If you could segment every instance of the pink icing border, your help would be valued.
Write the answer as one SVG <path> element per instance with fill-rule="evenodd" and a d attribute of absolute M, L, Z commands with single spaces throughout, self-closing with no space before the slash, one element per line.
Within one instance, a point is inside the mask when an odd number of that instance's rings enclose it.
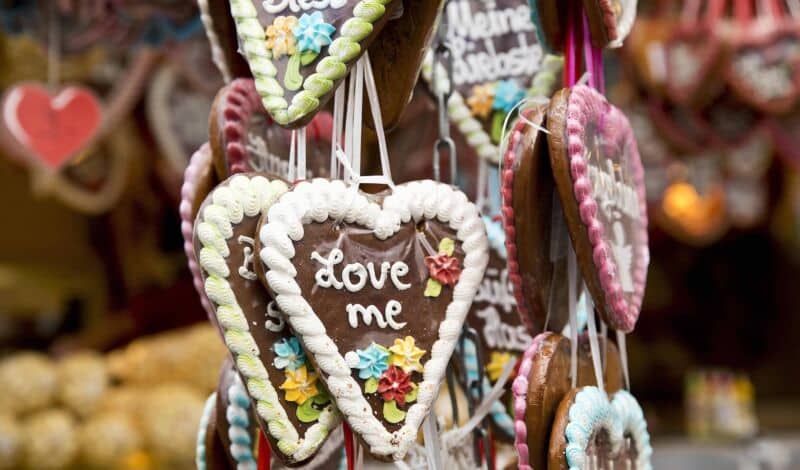
<path fill-rule="evenodd" d="M 263 108 L 258 94 L 255 88 L 253 79 L 238 78 L 232 81 L 228 86 L 222 106 L 222 129 L 224 150 L 230 175 L 254 170 L 249 166 L 247 150 L 248 122 L 254 113 L 261 111 L 269 124 L 272 120 Z"/>
<path fill-rule="evenodd" d="M 521 141 L 527 124 L 520 118 L 515 124 L 510 134 L 506 151 L 503 156 L 502 161 L 501 189 L 502 201 L 502 217 L 503 225 L 506 236 L 505 244 L 507 253 L 507 261 L 508 279 L 512 286 L 512 291 L 516 301 L 518 313 L 523 323 L 530 333 L 536 332 L 530 307 L 524 295 L 521 275 L 517 256 L 516 233 L 513 204 L 513 187 L 517 148 Z"/>
<path fill-rule="evenodd" d="M 586 227 L 592 247 L 592 257 L 606 302 L 610 309 L 608 319 L 614 328 L 627 332 L 632 331 L 640 312 L 646 280 L 649 257 L 647 225 L 648 221 L 643 168 L 633 132 L 623 112 L 608 103 L 605 97 L 592 88 L 578 85 L 572 89 L 569 96 L 566 113 L 567 150 L 574 193 L 579 209 L 580 217 Z M 629 151 L 633 173 L 633 179 L 640 205 L 640 226 L 635 235 L 637 243 L 632 243 L 634 254 L 633 278 L 634 288 L 630 303 L 626 300 L 621 287 L 616 278 L 617 267 L 611 255 L 611 249 L 606 240 L 603 227 L 597 217 L 598 204 L 592 196 L 592 187 L 588 177 L 587 163 L 584 157 L 584 136 L 588 122 L 603 119 L 605 123 L 604 128 L 612 131 L 611 137 Z"/>
<path fill-rule="evenodd" d="M 515 445 L 518 456 L 518 470 L 533 470 L 530 465 L 527 441 L 526 413 L 527 407 L 527 393 L 529 385 L 528 378 L 532 368 L 534 357 L 539 350 L 543 341 L 550 333 L 546 332 L 536 336 L 531 344 L 524 353 L 521 360 L 517 375 L 512 384 L 512 392 L 514 399 L 514 413 Z"/>
<path fill-rule="evenodd" d="M 205 143 L 193 154 L 184 173 L 184 179 L 181 189 L 181 201 L 179 207 L 181 222 L 181 230 L 184 240 L 184 251 L 188 261 L 188 266 L 192 276 L 193 284 L 200 297 L 201 304 L 213 325 L 217 323 L 211 304 L 205 293 L 199 265 L 196 256 L 193 243 L 193 231 L 194 221 L 192 217 L 192 205 L 198 195 L 196 186 L 200 171 L 211 164 L 212 155 L 209 144 Z"/>

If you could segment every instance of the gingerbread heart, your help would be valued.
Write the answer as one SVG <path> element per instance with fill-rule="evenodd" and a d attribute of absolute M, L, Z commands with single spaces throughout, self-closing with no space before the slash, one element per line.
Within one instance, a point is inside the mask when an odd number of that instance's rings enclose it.
<path fill-rule="evenodd" d="M 236 79 L 219 91 L 215 99 L 209 119 L 210 143 L 213 151 L 215 171 L 224 178 L 237 173 L 255 171 L 265 172 L 285 179 L 289 178 L 290 135 L 287 131 L 275 125 L 263 107 L 252 79 Z M 332 136 L 332 118 L 329 112 L 322 111 L 317 114 L 307 126 L 307 171 L 306 178 L 317 176 L 323 177 L 328 175 L 330 160 L 330 143 Z"/>
<path fill-rule="evenodd" d="M 541 105 L 523 112 L 523 118 L 518 120 L 509 135 L 507 149 L 503 157 L 501 185 L 503 218 L 506 240 L 508 275 L 516 301 L 518 313 L 531 334 L 543 331 L 552 289 L 560 287 L 560 283 L 553 284 L 554 263 L 551 259 L 551 238 L 555 190 L 545 136 L 534 126 L 543 126 L 547 105 Z M 551 326 L 559 331 L 566 322 L 566 311 L 551 312 Z M 564 301 L 552 301 L 553 306 L 567 305 L 565 288 L 556 290 L 555 297 Z"/>
<path fill-rule="evenodd" d="M 412 444 L 434 400 L 488 262 L 488 245 L 485 229 L 476 207 L 460 192 L 447 185 L 428 180 L 397 185 L 389 194 L 367 195 L 339 181 L 316 179 L 299 183 L 271 208 L 259 234 L 263 248 L 259 254 L 266 267 L 266 280 L 289 324 L 297 333 L 308 356 L 315 363 L 339 410 L 371 454 L 380 459 L 402 459 Z"/>
<path fill-rule="evenodd" d="M 537 40 L 534 27 L 528 19 L 529 7 L 526 0 L 501 0 L 489 3 L 481 0 L 454 0 L 449 2 L 444 14 L 448 23 L 447 38 L 452 59 L 452 73 L 448 80 L 446 64 L 434 63 L 434 54 L 430 52 L 423 70 L 423 76 L 434 94 L 448 88 L 453 91 L 447 104 L 449 119 L 467 136 L 467 141 L 481 157 L 497 163 L 498 157 L 498 147 L 507 115 L 514 110 L 518 102 L 528 96 L 536 74 L 541 69 L 544 56 L 542 49 Z M 561 62 L 553 57 L 547 67 L 554 83 L 556 72 Z M 513 20 L 501 22 L 504 26 L 488 30 L 480 25 L 487 25 L 498 18 L 509 18 Z"/>
<path fill-rule="evenodd" d="M 649 442 L 649 436 L 641 409 L 629 393 L 622 391 L 616 393 L 612 404 L 605 393 L 596 387 L 589 386 L 571 390 L 564 398 L 559 406 L 557 418 L 553 426 L 549 456 L 548 468 L 577 470 L 587 468 L 609 469 L 618 468 L 634 468 L 638 470 L 652 470 L 650 459 L 652 452 Z"/>
<path fill-rule="evenodd" d="M 649 261 L 644 172 L 632 130 L 623 112 L 608 103 L 600 93 L 585 85 L 559 91 L 552 99 L 547 118 L 550 155 L 557 188 L 580 268 L 597 307 L 608 324 L 616 329 L 629 333 L 634 327 L 641 308 Z"/>
<path fill-rule="evenodd" d="M 727 70 L 728 83 L 739 98 L 757 109 L 769 114 L 782 114 L 793 108 L 800 94 L 800 36 L 795 25 L 791 24 L 784 27 L 773 27 L 766 30 L 740 31 L 740 34 L 734 36 L 730 61 Z"/>
<path fill-rule="evenodd" d="M 201 208 L 195 227 L 195 247 L 204 279 L 205 292 L 211 301 L 226 344 L 235 359 L 236 366 L 256 406 L 258 421 L 277 457 L 292 465 L 309 461 L 320 448 L 329 434 L 339 424 L 339 415 L 331 404 L 328 394 L 318 381 L 318 375 L 308 362 L 297 340 L 287 326 L 271 297 L 259 282 L 254 269 L 254 238 L 259 219 L 288 187 L 280 180 L 270 180 L 259 174 L 238 174 L 221 183 L 208 197 Z"/>
<path fill-rule="evenodd" d="M 388 20 L 400 6 L 400 0 L 324 0 L 313 2 L 290 0 L 229 0 L 231 13 L 235 21 L 241 49 L 248 62 L 264 107 L 277 124 L 288 127 L 302 127 L 326 103 L 352 66 L 379 34 Z"/>
<path fill-rule="evenodd" d="M 702 104 L 718 95 L 724 85 L 723 81 L 712 78 L 715 73 L 722 67 L 725 53 L 722 43 L 716 35 L 712 27 L 705 25 L 692 25 L 675 28 L 674 33 L 664 45 L 665 53 L 667 82 L 665 91 L 671 100 L 680 105 Z"/>
<path fill-rule="evenodd" d="M 622 46 L 624 40 L 630 32 L 636 19 L 637 0 L 584 0 L 583 4 L 588 19 L 592 43 L 597 47 L 607 47 L 617 48 Z"/>
<path fill-rule="evenodd" d="M 41 85 L 33 83 L 21 83 L 6 91 L 2 104 L 2 122 L 6 132 L 13 138 L 16 146 L 21 148 L 22 152 L 15 151 L 9 152 L 14 155 L 21 153 L 34 164 L 50 170 L 58 170 L 91 145 L 99 132 L 102 122 L 102 109 L 99 99 L 88 89 L 74 85 L 63 87 L 54 95 Z"/>
<path fill-rule="evenodd" d="M 537 336 L 524 354 L 516 377 L 513 384 L 516 442 L 521 468 L 546 468 L 550 433 L 559 404 L 571 388 L 570 368 L 571 348 L 569 339 L 557 333 L 544 333 Z M 622 388 L 622 372 L 619 354 L 614 344 L 600 337 L 604 361 L 604 381 L 608 390 L 612 392 Z M 589 344 L 584 336 L 578 343 L 578 373 L 577 382 L 579 386 L 596 385 Z"/>

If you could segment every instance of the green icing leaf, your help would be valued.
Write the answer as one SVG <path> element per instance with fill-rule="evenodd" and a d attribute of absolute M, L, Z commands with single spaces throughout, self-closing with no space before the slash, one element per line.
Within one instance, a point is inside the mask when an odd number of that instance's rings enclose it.
<path fill-rule="evenodd" d="M 429 278 L 424 292 L 424 297 L 431 297 L 436 298 L 441 294 L 442 288 L 442 284 L 433 278 Z"/>
<path fill-rule="evenodd" d="M 316 421 L 322 413 L 313 406 L 313 400 L 307 400 L 296 409 L 296 415 L 299 421 L 305 423 L 311 423 Z"/>
<path fill-rule="evenodd" d="M 320 393 L 311 399 L 315 405 L 323 406 L 328 404 L 329 402 L 330 404 L 330 397 L 326 392 L 322 391 L 320 391 Z"/>
<path fill-rule="evenodd" d="M 398 410 L 396 401 L 392 400 L 384 403 L 383 410 L 383 415 L 385 420 L 391 424 L 395 424 L 399 423 L 405 419 L 406 412 L 399 409 Z"/>
<path fill-rule="evenodd" d="M 376 378 L 372 377 L 366 381 L 364 386 L 365 390 L 365 393 L 369 393 L 368 394 L 377 392 L 378 385 L 378 381 Z"/>
<path fill-rule="evenodd" d="M 300 62 L 302 66 L 307 66 L 317 58 L 319 54 L 315 52 L 312 50 L 308 50 L 303 52 L 300 54 Z"/>
<path fill-rule="evenodd" d="M 412 383 L 412 390 L 405 395 L 405 399 L 406 403 L 411 403 L 417 400 L 418 392 L 419 388 L 417 384 Z"/>
<path fill-rule="evenodd" d="M 503 126 L 505 119 L 506 115 L 501 111 L 496 111 L 493 116 L 492 120 L 491 131 L 491 140 L 496 144 L 500 142 L 502 135 L 503 130 Z"/>
<path fill-rule="evenodd" d="M 449 238 L 444 238 L 439 242 L 438 252 L 441 254 L 445 254 L 448 256 L 452 256 L 455 248 L 455 244 L 453 240 Z"/>
<path fill-rule="evenodd" d="M 284 84 L 287 89 L 293 91 L 299 90 L 302 86 L 303 82 L 303 78 L 299 70 L 301 62 L 301 58 L 300 54 L 296 53 L 289 58 L 284 78 Z"/>

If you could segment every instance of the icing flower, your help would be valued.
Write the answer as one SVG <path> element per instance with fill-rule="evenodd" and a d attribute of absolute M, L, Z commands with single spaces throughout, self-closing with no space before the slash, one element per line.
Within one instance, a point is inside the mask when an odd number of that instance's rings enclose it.
<path fill-rule="evenodd" d="M 304 404 L 307 400 L 312 398 L 320 393 L 316 384 L 318 378 L 316 374 L 307 372 L 306 366 L 300 366 L 296 371 L 286 370 L 286 381 L 279 387 L 286 392 L 286 400 L 300 405 Z"/>
<path fill-rule="evenodd" d="M 319 54 L 322 46 L 330 45 L 332 41 L 332 34 L 337 30 L 334 26 L 325 22 L 321 11 L 316 11 L 310 15 L 306 13 L 302 15 L 296 26 L 292 29 L 295 39 L 297 40 L 300 52 L 312 51 L 316 54 Z"/>
<path fill-rule="evenodd" d="M 389 367 L 388 364 L 389 353 L 387 349 L 374 343 L 372 343 L 366 350 L 357 350 L 356 352 L 359 361 L 355 368 L 359 369 L 359 379 L 380 378 L 383 373 Z"/>
<path fill-rule="evenodd" d="M 473 115 L 483 118 L 487 118 L 493 109 L 494 95 L 494 84 L 473 85 L 471 96 L 467 99 L 467 103 L 470 108 Z"/>
<path fill-rule="evenodd" d="M 461 272 L 461 268 L 458 261 L 455 257 L 442 254 L 438 254 L 433 256 L 429 256 L 425 258 L 425 264 L 429 271 L 431 277 L 444 285 L 454 285 L 459 279 Z"/>
<path fill-rule="evenodd" d="M 305 354 L 300 345 L 297 337 L 293 337 L 283 339 L 273 345 L 273 350 L 277 356 L 273 362 L 274 366 L 278 369 L 287 369 L 293 371 L 306 364 L 306 359 Z"/>
<path fill-rule="evenodd" d="M 272 51 L 274 58 L 279 58 L 283 55 L 291 55 L 295 53 L 297 42 L 293 30 L 299 22 L 295 16 L 277 16 L 272 25 L 267 28 L 266 33 L 267 38 L 266 47 Z"/>
<path fill-rule="evenodd" d="M 398 367 L 394 365 L 388 368 L 379 381 L 377 390 L 385 401 L 394 401 L 401 406 L 405 406 L 406 395 L 413 390 L 413 385 L 411 381 L 411 376 Z"/>
<path fill-rule="evenodd" d="M 493 383 L 499 379 L 508 363 L 516 360 L 516 356 L 507 352 L 492 351 L 490 357 L 490 361 L 486 366 L 486 371 L 489 378 Z"/>
<path fill-rule="evenodd" d="M 393 346 L 388 348 L 391 354 L 388 362 L 393 366 L 400 367 L 404 372 L 409 373 L 413 371 L 422 372 L 423 368 L 420 362 L 420 358 L 424 355 L 426 351 L 416 347 L 415 340 L 412 336 L 406 336 L 405 339 L 395 339 Z"/>
<path fill-rule="evenodd" d="M 430 256 L 425 258 L 425 262 L 430 274 L 423 296 L 428 297 L 438 297 L 441 293 L 443 285 L 448 283 L 438 277 L 444 274 L 448 276 L 445 280 L 453 278 L 454 274 L 453 284 L 457 282 L 461 270 L 456 259 L 454 263 L 447 260 L 453 256 L 455 248 L 455 244 L 453 240 L 449 238 L 443 238 L 440 242 L 438 248 L 438 255 Z M 442 264 L 446 264 L 444 272 L 441 268 Z M 457 269 L 457 273 L 453 271 L 453 268 Z"/>
<path fill-rule="evenodd" d="M 493 105 L 493 109 L 509 113 L 519 101 L 525 97 L 525 90 L 518 85 L 515 80 L 505 80 L 498 82 L 496 87 Z"/>

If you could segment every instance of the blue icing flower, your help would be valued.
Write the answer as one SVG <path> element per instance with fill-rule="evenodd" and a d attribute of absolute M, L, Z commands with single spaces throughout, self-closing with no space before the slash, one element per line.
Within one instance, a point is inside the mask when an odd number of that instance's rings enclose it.
<path fill-rule="evenodd" d="M 502 111 L 506 113 L 510 112 L 518 102 L 525 97 L 525 90 L 516 83 L 516 81 L 510 79 L 498 82 L 495 89 L 495 96 L 493 104 L 493 109 Z"/>
<path fill-rule="evenodd" d="M 288 369 L 294 371 L 306 364 L 306 359 L 305 354 L 295 336 L 290 338 L 285 338 L 277 342 L 272 346 L 276 356 L 273 362 L 274 366 L 278 369 Z"/>
<path fill-rule="evenodd" d="M 383 373 L 388 369 L 388 365 L 389 351 L 374 343 L 373 343 L 365 350 L 356 350 L 359 361 L 355 368 L 359 369 L 359 378 L 365 380 L 371 378 L 379 379 Z"/>
<path fill-rule="evenodd" d="M 490 245 L 498 254 L 503 259 L 507 258 L 506 248 L 505 245 L 506 235 L 501 222 L 484 215 L 482 218 L 486 227 L 487 235 Z"/>
<path fill-rule="evenodd" d="M 293 28 L 293 32 L 298 43 L 298 48 L 300 52 L 311 51 L 315 53 L 320 53 L 321 47 L 331 44 L 332 40 L 332 34 L 337 30 L 334 26 L 325 22 L 322 14 L 319 10 L 309 15 L 306 13 L 301 16 L 297 25 Z"/>

